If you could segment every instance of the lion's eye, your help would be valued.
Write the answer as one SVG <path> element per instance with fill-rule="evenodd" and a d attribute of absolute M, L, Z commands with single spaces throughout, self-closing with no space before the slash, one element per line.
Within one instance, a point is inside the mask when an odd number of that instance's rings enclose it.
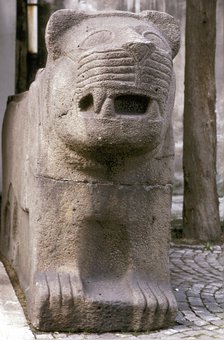
<path fill-rule="evenodd" d="M 151 42 L 155 44 L 154 45 L 158 47 L 159 48 L 163 49 L 167 49 L 167 43 L 166 43 L 159 37 L 155 34 L 150 31 L 144 31 L 142 34 L 144 37 L 145 38 Z"/>
<path fill-rule="evenodd" d="M 155 46 L 164 50 L 167 50 L 169 47 L 166 41 L 160 35 L 156 34 L 155 30 L 152 27 L 150 30 L 149 26 L 144 25 L 140 25 L 135 27 L 135 31 L 142 36 L 147 40 L 153 43 Z"/>
<path fill-rule="evenodd" d="M 91 48 L 98 45 L 107 44 L 111 43 L 113 40 L 114 36 L 112 32 L 108 30 L 103 30 L 95 32 L 94 32 L 91 34 L 85 39 L 84 39 L 80 45 L 80 47 L 84 49 Z"/>

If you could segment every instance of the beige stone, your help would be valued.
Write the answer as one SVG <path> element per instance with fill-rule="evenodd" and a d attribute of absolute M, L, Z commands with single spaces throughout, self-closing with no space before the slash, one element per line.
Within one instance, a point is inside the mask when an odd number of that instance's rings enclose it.
<path fill-rule="evenodd" d="M 2 211 L 1 250 L 16 269 L 22 287 L 26 295 L 29 314 L 32 324 L 41 330 L 106 331 L 141 331 L 165 327 L 174 321 L 177 307 L 170 285 L 168 262 L 171 196 L 174 161 L 174 153 L 171 118 L 175 91 L 175 80 L 172 61 L 179 48 L 179 29 L 172 17 L 164 13 L 150 11 L 137 14 L 122 12 L 83 13 L 70 10 L 60 10 L 51 17 L 46 32 L 48 55 L 46 69 L 40 70 L 28 93 L 13 97 L 5 116 L 3 134 L 4 181 Z"/>

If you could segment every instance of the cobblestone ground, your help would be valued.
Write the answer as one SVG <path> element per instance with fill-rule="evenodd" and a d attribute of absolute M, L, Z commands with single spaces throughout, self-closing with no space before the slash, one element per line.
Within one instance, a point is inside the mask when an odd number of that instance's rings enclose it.
<path fill-rule="evenodd" d="M 164 330 L 142 334 L 108 333 L 99 335 L 95 334 L 82 334 L 42 333 L 43 334 L 30 332 L 30 337 L 27 333 L 27 326 L 24 330 L 24 337 L 19 337 L 16 330 L 13 337 L 0 338 L 0 340 L 26 340 L 51 340 L 55 339 L 60 340 L 117 340 L 121 339 L 134 340 L 180 340 L 184 339 L 191 340 L 206 340 L 217 339 L 224 340 L 224 300 L 223 277 L 223 256 L 220 246 L 215 246 L 209 249 L 203 246 L 182 246 L 172 245 L 170 253 L 170 261 L 172 285 L 178 302 L 179 310 L 176 321 L 176 325 L 171 328 Z M 0 328 L 0 336 L 1 334 L 1 326 Z"/>

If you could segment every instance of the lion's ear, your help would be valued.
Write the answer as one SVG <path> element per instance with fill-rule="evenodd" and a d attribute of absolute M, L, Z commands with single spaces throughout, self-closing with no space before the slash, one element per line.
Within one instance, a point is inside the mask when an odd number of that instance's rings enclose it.
<path fill-rule="evenodd" d="M 144 20 L 146 20 L 152 22 L 160 31 L 166 39 L 168 42 L 171 48 L 172 52 L 172 57 L 174 58 L 178 52 L 180 47 L 180 28 L 178 24 L 172 16 L 168 14 L 163 12 L 153 11 L 144 11 L 140 13 L 140 17 Z"/>
<path fill-rule="evenodd" d="M 59 10 L 53 13 L 48 22 L 45 33 L 45 37 L 46 45 L 48 53 L 52 59 L 56 59 L 60 54 L 60 49 L 59 38 L 70 28 L 77 25 L 85 19 L 88 18 L 88 14 L 84 12 L 77 11 L 66 9 L 62 9 L 64 10 Z"/>

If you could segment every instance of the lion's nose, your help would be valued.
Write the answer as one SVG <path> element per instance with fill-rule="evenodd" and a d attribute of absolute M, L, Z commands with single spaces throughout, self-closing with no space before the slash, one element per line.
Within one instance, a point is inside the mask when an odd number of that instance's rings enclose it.
<path fill-rule="evenodd" d="M 130 52 L 134 57 L 137 61 L 140 61 L 146 57 L 147 55 L 152 53 L 155 49 L 155 47 L 154 43 L 150 42 L 134 41 L 136 42 L 129 42 L 125 43 L 122 47 Z"/>

